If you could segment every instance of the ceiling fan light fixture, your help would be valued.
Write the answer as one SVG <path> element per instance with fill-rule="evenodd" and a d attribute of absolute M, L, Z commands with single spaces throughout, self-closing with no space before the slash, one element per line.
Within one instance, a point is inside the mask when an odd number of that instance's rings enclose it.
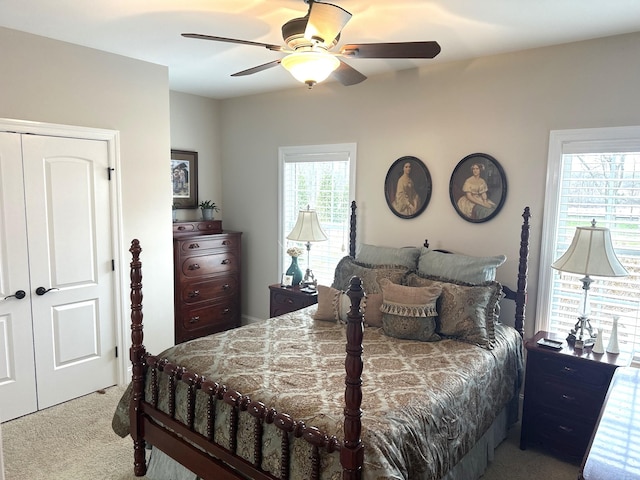
<path fill-rule="evenodd" d="M 306 84 L 310 87 L 327 79 L 329 75 L 339 67 L 340 63 L 338 58 L 328 53 L 319 51 L 306 51 L 302 52 L 295 52 L 290 54 L 282 59 L 281 64 L 299 81 Z"/>

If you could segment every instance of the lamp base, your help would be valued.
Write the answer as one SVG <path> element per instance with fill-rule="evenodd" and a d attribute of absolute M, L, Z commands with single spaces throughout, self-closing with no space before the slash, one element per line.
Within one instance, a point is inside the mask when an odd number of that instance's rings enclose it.
<path fill-rule="evenodd" d="M 581 315 L 566 339 L 569 345 L 571 345 L 576 349 L 583 349 L 594 345 L 597 337 L 593 334 L 593 330 L 589 320 L 585 315 Z"/>

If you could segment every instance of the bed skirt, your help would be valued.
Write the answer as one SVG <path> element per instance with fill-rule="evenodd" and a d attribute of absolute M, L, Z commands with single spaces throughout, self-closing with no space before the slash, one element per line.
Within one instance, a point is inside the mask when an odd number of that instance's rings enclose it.
<path fill-rule="evenodd" d="M 514 419 L 512 405 L 507 405 L 499 414 L 487 431 L 457 465 L 440 480 L 478 480 L 494 457 L 494 451 L 507 437 L 509 428 L 513 425 Z M 151 449 L 148 468 L 145 478 L 149 480 L 198 480 L 197 476 L 158 449 Z"/>

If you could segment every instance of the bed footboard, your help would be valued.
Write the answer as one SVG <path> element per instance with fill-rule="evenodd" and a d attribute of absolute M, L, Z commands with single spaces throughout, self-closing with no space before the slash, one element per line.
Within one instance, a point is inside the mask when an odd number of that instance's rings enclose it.
<path fill-rule="evenodd" d="M 291 459 L 290 439 L 294 437 L 302 439 L 311 445 L 311 479 L 320 479 L 321 454 L 339 452 L 344 479 L 355 480 L 360 479 L 365 451 L 361 441 L 362 357 L 363 317 L 360 310 L 360 301 L 364 294 L 360 280 L 354 276 L 348 294 L 351 299 L 351 309 L 348 316 L 346 358 L 344 440 L 340 440 L 274 409 L 243 394 L 161 358 L 148 354 L 143 344 L 142 309 L 142 275 L 140 258 L 141 248 L 138 240 L 133 240 L 130 250 L 133 259 L 131 263 L 131 340 L 130 358 L 133 365 L 132 393 L 130 407 L 130 431 L 134 444 L 134 471 L 136 476 L 143 476 L 146 472 L 145 446 L 147 442 L 160 449 L 203 479 L 229 479 L 284 480 L 290 478 L 289 470 Z M 263 442 L 264 426 L 272 423 L 281 433 L 280 458 L 280 471 L 277 476 L 262 469 Z M 238 430 L 240 412 L 246 412 L 252 417 L 253 458 L 249 459 L 237 455 L 236 434 Z M 216 402 L 223 402 L 231 408 L 228 425 L 230 444 L 225 447 L 214 441 L 214 426 L 216 419 Z M 196 396 L 199 391 L 206 396 L 206 427 L 204 432 L 196 427 Z M 176 394 L 179 385 L 187 391 L 186 411 L 181 414 L 187 421 L 178 420 Z M 160 409 L 159 402 L 161 388 L 166 388 L 167 405 Z"/>

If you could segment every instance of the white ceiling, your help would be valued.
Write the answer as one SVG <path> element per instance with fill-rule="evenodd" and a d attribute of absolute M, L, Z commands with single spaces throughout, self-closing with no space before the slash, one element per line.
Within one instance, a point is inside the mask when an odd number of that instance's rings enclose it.
<path fill-rule="evenodd" d="M 308 7 L 300 0 L 0 0 L 0 26 L 35 34 L 168 66 L 171 89 L 214 98 L 224 98 L 287 88 L 307 88 L 297 82 L 280 66 L 245 77 L 229 77 L 233 73 L 280 58 L 284 54 L 257 47 L 183 38 L 180 33 L 199 33 L 283 45 L 280 29 L 282 24 L 293 18 L 304 16 Z M 353 17 L 342 31 L 340 44 L 353 43 L 435 40 L 443 47 L 440 55 L 431 60 L 396 60 L 346 59 L 347 63 L 368 76 L 387 71 L 405 69 L 437 62 L 447 62 L 512 51 L 632 32 L 640 30 L 640 0 L 327 0 L 353 13 Z"/>

